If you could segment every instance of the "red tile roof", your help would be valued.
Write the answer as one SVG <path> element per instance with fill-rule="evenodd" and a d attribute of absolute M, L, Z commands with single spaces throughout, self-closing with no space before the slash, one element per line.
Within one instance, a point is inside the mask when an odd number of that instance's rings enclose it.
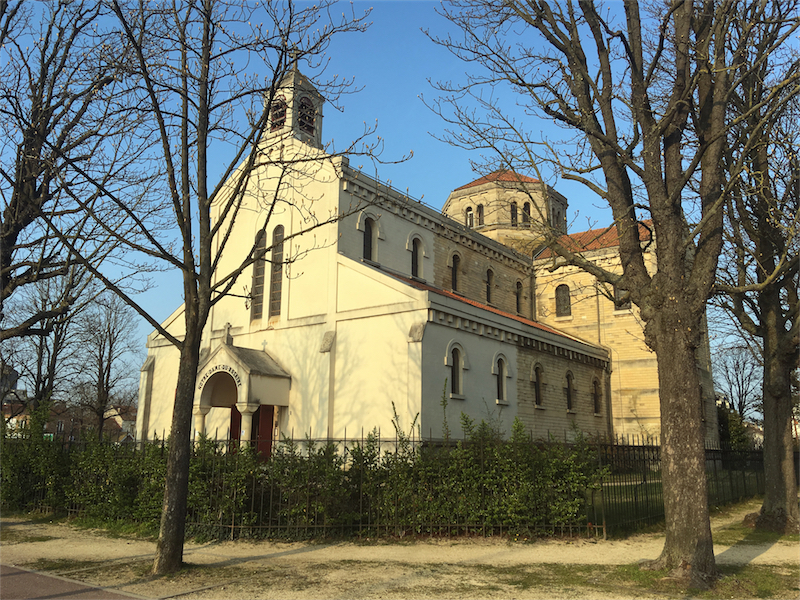
<path fill-rule="evenodd" d="M 496 182 L 511 182 L 534 183 L 539 183 L 539 180 L 518 174 L 512 171 L 502 170 L 498 170 L 473 181 L 467 184 L 457 188 L 454 191 L 465 189 L 481 185 L 485 183 Z"/>
<path fill-rule="evenodd" d="M 472 300 L 454 292 L 437 288 L 417 280 L 408 278 L 395 273 L 389 273 L 391 275 L 407 284 L 422 290 L 429 291 L 484 310 L 505 317 L 509 318 L 539 330 L 546 332 L 565 338 L 587 344 L 588 342 L 537 322 L 514 314 L 503 311 L 491 306 Z"/>
<path fill-rule="evenodd" d="M 562 246 L 573 252 L 578 252 L 608 248 L 619 247 L 619 237 L 616 224 L 606 228 L 590 230 L 586 231 L 562 236 L 558 241 Z M 638 224 L 639 230 L 639 238 L 642 243 L 651 240 L 651 233 L 652 221 L 648 220 Z M 545 248 L 536 258 L 551 258 L 557 254 L 549 248 Z"/>

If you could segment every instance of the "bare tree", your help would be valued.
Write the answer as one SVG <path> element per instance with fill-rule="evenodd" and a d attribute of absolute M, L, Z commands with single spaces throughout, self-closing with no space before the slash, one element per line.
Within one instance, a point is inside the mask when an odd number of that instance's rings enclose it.
<path fill-rule="evenodd" d="M 133 404 L 137 382 L 133 379 L 132 374 L 137 372 L 129 360 L 136 355 L 138 350 L 136 337 L 137 315 L 117 296 L 107 293 L 96 298 L 77 318 L 77 330 L 76 335 L 80 345 L 81 368 L 71 392 L 70 403 L 83 409 L 92 416 L 94 433 L 102 440 L 105 426 L 113 406 L 129 406 Z"/>
<path fill-rule="evenodd" d="M 751 20 L 760 16 L 755 5 L 746 7 L 731 34 L 732 41 L 744 35 L 750 39 L 749 53 L 734 71 L 741 84 L 731 99 L 732 121 L 725 160 L 733 185 L 727 202 L 726 243 L 729 250 L 724 253 L 718 276 L 716 303 L 734 320 L 744 340 L 759 351 L 758 357 L 763 366 L 762 388 L 764 427 L 765 495 L 756 525 L 760 528 L 797 532 L 800 528 L 792 440 L 792 384 L 800 357 L 800 302 L 798 298 L 800 258 L 800 158 L 799 135 L 800 99 L 795 88 L 785 88 L 779 84 L 800 71 L 800 53 L 789 45 L 780 51 L 770 51 L 783 32 L 778 19 L 797 19 L 798 3 L 794 1 L 775 4 L 765 26 L 754 29 Z M 772 112 L 759 100 L 770 95 L 787 99 L 779 112 Z"/>
<path fill-rule="evenodd" d="M 756 412 L 760 412 L 761 406 L 761 377 L 762 367 L 760 362 L 747 346 L 717 347 L 712 356 L 715 390 L 723 394 L 733 409 L 742 420 L 754 417 Z"/>
<path fill-rule="evenodd" d="M 735 16 L 742 6 L 734 0 L 677 1 L 643 6 L 635 0 L 624 1 L 620 11 L 588 0 L 550 4 L 544 1 L 456 0 L 444 7 L 443 14 L 459 28 L 460 36 L 436 40 L 473 67 L 465 83 L 439 83 L 441 97 L 432 107 L 455 127 L 447 137 L 453 144 L 490 151 L 490 162 L 516 172 L 535 172 L 547 164 L 562 177 L 583 183 L 611 206 L 618 238 L 623 275 L 607 271 L 561 239 L 560 232 L 551 231 L 548 242 L 564 263 L 572 264 L 625 292 L 639 308 L 648 345 L 657 353 L 660 396 L 666 539 L 662 555 L 648 566 L 667 569 L 698 586 L 708 586 L 716 574 L 707 503 L 700 386 L 694 352 L 700 346 L 706 302 L 710 295 L 722 242 L 723 209 L 729 180 L 723 168 L 729 101 L 741 86 L 741 74 L 731 71 L 747 56 L 746 45 L 771 14 L 772 2 L 758 4 L 761 10 L 748 35 L 741 36 L 733 48 L 726 43 Z M 551 119 L 572 136 L 570 147 L 525 129 L 529 114 Z M 658 270 L 649 273 L 639 233 L 642 226 L 653 229 Z M 796 30 L 798 22 L 784 19 L 779 37 L 748 70 L 752 70 Z M 515 107 L 502 105 L 502 95 L 490 93 L 498 85 L 515 93 Z M 769 93 L 758 102 L 767 112 L 774 110 L 775 96 Z M 798 86 L 794 74 L 777 86 Z M 519 106 L 522 119 L 513 118 Z"/>
<path fill-rule="evenodd" d="M 165 495 L 154 573 L 161 574 L 178 570 L 182 564 L 190 450 L 191 415 L 202 333 L 213 305 L 231 292 L 243 270 L 270 253 L 270 244 L 261 244 L 275 207 L 282 204 L 297 212 L 305 228 L 285 237 L 285 241 L 342 218 L 342 214 L 318 215 L 302 187 L 292 187 L 295 173 L 302 172 L 307 182 L 326 163 L 336 170 L 337 156 L 359 154 L 377 158 L 377 145 L 365 142 L 371 128 L 343 151 L 301 144 L 291 151 L 281 140 L 270 150 L 262 139 L 277 95 L 302 62 L 310 71 L 303 74 L 332 106 L 352 84 L 337 77 L 326 78 L 324 54 L 333 35 L 364 30 L 364 17 L 332 15 L 333 1 L 301 7 L 290 1 L 251 5 L 217 0 L 189 0 L 159 3 L 111 3 L 122 38 L 130 53 L 119 67 L 125 71 L 128 90 L 146 117 L 138 130 L 143 147 L 154 139 L 146 165 L 147 185 L 138 186 L 135 199 L 103 187 L 103 198 L 128 220 L 122 229 L 106 225 L 91 203 L 80 205 L 106 232 L 131 251 L 182 273 L 184 335 L 169 332 L 76 248 L 51 219 L 47 225 L 91 273 L 121 297 L 181 352 L 170 436 Z M 255 197 L 268 216 L 248 255 L 232 268 L 222 260 L 245 198 Z M 256 183 L 254 175 L 268 168 L 279 173 L 266 188 Z M 161 206 L 171 209 L 170 220 L 158 212 Z"/>
<path fill-rule="evenodd" d="M 79 268 L 74 256 L 48 228 L 48 223 L 57 223 L 61 233 L 82 256 L 98 267 L 114 248 L 109 236 L 79 206 L 97 204 L 107 188 L 112 188 L 124 178 L 129 185 L 134 179 L 129 168 L 139 157 L 129 144 L 130 126 L 136 112 L 120 102 L 120 72 L 117 61 L 125 55 L 117 40 L 102 29 L 103 5 L 97 2 L 50 3 L 38 5 L 0 1 L 0 28 L 2 60 L 0 64 L 0 193 L 2 216 L 0 223 L 0 340 L 22 335 L 47 335 L 49 326 L 71 309 L 90 279 Z M 47 305 L 16 306 L 13 320 L 5 309 L 6 303 L 26 286 L 59 277 L 64 283 L 51 287 L 62 292 Z M 110 227 L 121 226 L 119 218 L 105 210 L 104 218 Z"/>
<path fill-rule="evenodd" d="M 3 344 L 0 356 L 3 364 L 13 367 L 19 374 L 18 390 L 13 391 L 15 408 L 20 414 L 26 412 L 31 415 L 37 415 L 39 424 L 43 426 L 54 403 L 65 399 L 68 391 L 66 384 L 75 377 L 81 366 L 76 356 L 78 345 L 76 335 L 75 310 L 45 319 L 42 323 L 44 334 L 28 336 L 20 336 L 6 340 Z M 19 304 L 24 306 L 24 310 L 40 310 L 44 307 L 52 306 L 54 299 L 62 297 L 63 291 L 57 288 L 59 284 L 70 285 L 64 278 L 53 278 L 28 286 L 7 306 L 12 314 Z"/>

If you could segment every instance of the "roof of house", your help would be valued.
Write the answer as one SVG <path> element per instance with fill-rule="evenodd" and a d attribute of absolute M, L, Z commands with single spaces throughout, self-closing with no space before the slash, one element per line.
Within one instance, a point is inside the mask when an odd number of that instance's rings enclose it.
<path fill-rule="evenodd" d="M 605 228 L 595 229 L 561 236 L 558 241 L 562 246 L 573 252 L 579 252 L 609 248 L 619 247 L 619 234 L 616 224 Z M 639 238 L 642 243 L 652 240 L 652 220 L 638 222 L 639 232 Z M 551 248 L 544 248 L 537 258 L 550 258 L 557 255 Z"/>
<path fill-rule="evenodd" d="M 457 191 L 481 185 L 487 183 L 495 182 L 516 183 L 539 183 L 538 179 L 533 178 L 518 174 L 512 171 L 504 170 L 498 170 L 455 189 L 454 191 Z"/>
<path fill-rule="evenodd" d="M 232 353 L 236 355 L 251 372 L 260 375 L 271 377 L 291 378 L 291 376 L 277 363 L 274 358 L 264 351 L 230 345 L 228 347 Z"/>
<path fill-rule="evenodd" d="M 567 339 L 584 344 L 588 343 L 584 340 L 530 319 L 511 313 L 504 311 L 492 306 L 478 302 L 454 292 L 434 287 L 426 283 L 394 273 L 389 274 L 405 283 L 418 289 L 428 291 L 487 311 L 513 320 L 539 330 L 545 332 Z"/>

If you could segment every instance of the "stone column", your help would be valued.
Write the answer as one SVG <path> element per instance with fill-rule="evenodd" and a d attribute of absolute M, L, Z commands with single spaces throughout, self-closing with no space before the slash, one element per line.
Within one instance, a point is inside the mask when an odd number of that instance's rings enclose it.
<path fill-rule="evenodd" d="M 205 417 L 208 413 L 211 407 L 207 406 L 195 406 L 193 411 L 194 417 L 195 439 L 204 434 L 205 432 Z"/>
<path fill-rule="evenodd" d="M 237 407 L 241 414 L 241 431 L 240 442 L 250 442 L 252 434 L 252 426 L 253 414 L 258 409 L 258 405 L 254 406 L 248 404 L 244 405 L 237 403 Z"/>

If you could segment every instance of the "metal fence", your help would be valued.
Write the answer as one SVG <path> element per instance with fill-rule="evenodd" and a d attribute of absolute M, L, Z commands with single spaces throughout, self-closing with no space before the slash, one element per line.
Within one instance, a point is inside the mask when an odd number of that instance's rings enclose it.
<path fill-rule="evenodd" d="M 662 522 L 664 518 L 664 507 L 660 453 L 660 446 L 642 440 L 639 444 L 600 443 L 594 445 L 599 461 L 609 467 L 609 474 L 604 478 L 601 495 L 592 505 L 592 510 L 604 517 L 606 533 L 616 535 L 633 532 Z M 736 450 L 728 448 L 708 447 L 706 451 L 706 477 L 709 505 L 720 506 L 763 494 L 764 490 L 763 450 Z M 796 451 L 794 465 L 798 465 L 798 455 Z"/>
<path fill-rule="evenodd" d="M 448 443 L 438 440 L 381 439 L 371 437 L 354 440 L 285 440 L 273 443 L 269 458 L 234 443 L 206 441 L 196 446 L 191 463 L 189 510 L 186 524 L 189 534 L 221 539 L 248 537 L 305 539 L 329 536 L 483 535 L 510 534 L 525 536 L 572 534 L 601 536 L 626 534 L 659 523 L 664 517 L 660 447 L 645 440 L 588 443 L 578 452 L 569 444 L 547 444 L 531 440 L 524 444 L 495 441 Z M 46 457 L 46 469 L 39 469 L 28 459 L 13 460 L 31 440 L 4 440 L 2 460 L 3 507 L 7 508 L 40 509 L 86 513 L 92 511 L 104 517 L 158 523 L 166 462 L 165 442 L 123 445 L 75 444 L 56 440 L 39 444 L 34 456 Z M 706 450 L 706 473 L 710 505 L 721 505 L 764 493 L 763 452 L 710 448 Z M 561 473 L 559 469 L 582 460 L 588 477 L 556 495 L 556 489 L 576 478 L 576 471 Z M 591 486 L 591 472 L 603 472 L 602 483 Z"/>

